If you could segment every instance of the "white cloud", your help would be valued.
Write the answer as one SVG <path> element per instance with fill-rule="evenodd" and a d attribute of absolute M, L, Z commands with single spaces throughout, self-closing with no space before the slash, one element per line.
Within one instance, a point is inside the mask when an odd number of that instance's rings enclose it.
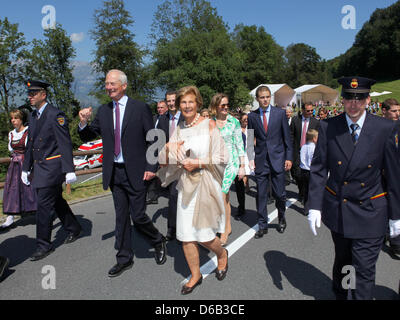
<path fill-rule="evenodd" d="M 71 41 L 74 43 L 78 43 L 83 41 L 85 36 L 83 32 L 79 33 L 72 33 L 70 37 Z"/>

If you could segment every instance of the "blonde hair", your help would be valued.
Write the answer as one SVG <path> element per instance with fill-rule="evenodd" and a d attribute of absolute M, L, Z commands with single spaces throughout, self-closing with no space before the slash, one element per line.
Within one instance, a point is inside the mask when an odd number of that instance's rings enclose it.
<path fill-rule="evenodd" d="M 209 112 L 211 117 L 216 117 L 217 113 L 217 108 L 220 104 L 223 98 L 227 98 L 229 101 L 229 97 L 226 94 L 222 93 L 217 93 L 212 97 L 209 108 Z"/>
<path fill-rule="evenodd" d="M 180 107 L 180 102 L 182 98 L 183 97 L 189 94 L 191 94 L 195 95 L 196 99 L 197 106 L 197 110 L 200 110 L 203 105 L 203 100 L 199 90 L 196 86 L 187 86 L 178 90 L 176 97 L 175 104 L 178 110 Z"/>
<path fill-rule="evenodd" d="M 306 134 L 306 141 L 311 141 L 315 138 L 318 138 L 318 131 L 314 129 L 309 129 Z"/>

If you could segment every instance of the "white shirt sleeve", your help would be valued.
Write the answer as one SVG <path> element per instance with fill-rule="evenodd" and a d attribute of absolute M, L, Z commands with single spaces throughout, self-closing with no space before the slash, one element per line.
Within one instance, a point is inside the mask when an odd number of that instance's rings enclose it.
<path fill-rule="evenodd" d="M 8 142 L 9 140 L 8 145 L 8 149 L 11 153 L 13 150 L 11 146 L 11 132 L 9 132 L 8 137 Z"/>

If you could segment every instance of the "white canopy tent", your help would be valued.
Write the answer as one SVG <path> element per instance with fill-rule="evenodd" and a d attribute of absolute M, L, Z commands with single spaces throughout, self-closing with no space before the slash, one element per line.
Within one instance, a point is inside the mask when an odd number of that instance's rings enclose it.
<path fill-rule="evenodd" d="M 304 85 L 300 87 L 295 89 L 296 97 L 290 102 L 296 102 L 297 106 L 301 106 L 302 102 L 311 102 L 313 103 L 321 101 L 325 103 L 329 102 L 330 105 L 334 105 L 338 99 L 340 93 L 336 90 L 321 84 L 317 84 L 315 85 Z"/>
<path fill-rule="evenodd" d="M 263 86 L 267 86 L 271 91 L 271 100 L 270 104 L 274 106 L 283 107 L 284 107 L 294 98 L 296 93 L 291 87 L 286 84 L 262 84 L 253 89 L 250 93 L 250 95 L 252 95 L 254 99 L 253 101 L 251 110 L 253 111 L 259 108 L 259 104 L 255 98 L 256 96 L 256 91 L 258 87 Z"/>
<path fill-rule="evenodd" d="M 370 96 L 373 97 L 384 95 L 393 93 L 392 92 L 386 91 L 381 92 L 383 93 L 376 92 L 372 92 L 371 91 Z"/>

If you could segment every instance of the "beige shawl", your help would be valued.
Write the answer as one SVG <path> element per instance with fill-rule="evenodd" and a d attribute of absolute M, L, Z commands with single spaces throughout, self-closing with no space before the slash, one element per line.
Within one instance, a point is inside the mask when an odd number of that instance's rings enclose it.
<path fill-rule="evenodd" d="M 182 193 L 182 199 L 184 207 L 189 204 L 197 189 L 197 195 L 192 224 L 196 229 L 211 228 L 217 229 L 221 221 L 221 216 L 224 212 L 225 208 L 222 200 L 222 191 L 215 188 L 214 181 L 216 180 L 221 186 L 226 165 L 229 159 L 229 154 L 224 142 L 218 130 L 209 124 L 209 130 L 210 140 L 208 157 L 199 160 L 202 164 L 202 168 L 189 172 L 180 166 L 178 162 L 185 157 L 191 157 L 191 154 L 184 154 L 181 147 L 177 147 L 177 142 L 181 140 L 180 135 L 180 131 L 183 127 L 183 121 L 177 128 L 170 139 L 167 162 L 168 166 L 161 168 L 156 174 L 162 182 L 162 186 L 165 187 L 175 180 L 179 180 L 177 186 L 178 191 Z M 166 145 L 161 151 L 159 155 L 160 164 L 165 163 L 167 150 Z M 202 123 L 192 129 L 194 130 L 198 127 L 204 127 Z M 207 119 L 202 121 L 211 122 Z"/>

